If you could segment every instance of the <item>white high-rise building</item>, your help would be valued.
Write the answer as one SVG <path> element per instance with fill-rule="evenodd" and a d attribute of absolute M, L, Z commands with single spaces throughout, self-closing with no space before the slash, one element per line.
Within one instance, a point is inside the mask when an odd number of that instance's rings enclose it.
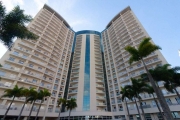
<path fill-rule="evenodd" d="M 1 81 L 0 82 L 0 94 L 3 94 L 4 90 L 12 88 L 16 85 L 20 87 L 30 88 L 33 87 L 37 90 L 48 89 L 52 95 L 48 99 L 43 102 L 39 115 L 39 120 L 44 120 L 57 119 L 59 108 L 56 101 L 60 98 L 64 98 L 68 99 L 75 98 L 77 103 L 77 108 L 73 109 L 71 115 L 71 120 L 98 120 L 109 120 L 113 119 L 124 120 L 128 120 L 126 105 L 121 99 L 120 88 L 131 83 L 130 78 L 137 78 L 145 71 L 141 62 L 135 62 L 130 66 L 128 62 L 130 55 L 123 49 L 128 45 L 137 47 L 142 39 L 149 36 L 130 8 L 129 6 L 119 13 L 110 21 L 105 29 L 101 32 L 89 30 L 84 30 L 76 32 L 71 29 L 69 25 L 58 13 L 48 6 L 46 4 L 38 13 L 28 27 L 31 31 L 40 36 L 38 40 L 23 40 L 17 39 L 12 47 L 12 51 L 7 51 L 0 61 L 1 65 L 3 66 L 0 70 Z M 152 96 L 146 93 L 142 93 L 143 106 L 147 120 L 162 120 Z M 157 84 L 160 86 L 174 117 L 178 119 L 180 108 L 180 100 L 174 93 L 170 93 L 165 90 L 161 81 Z M 144 59 L 149 69 L 153 68 L 157 65 L 161 65 L 167 63 L 160 51 L 156 51 Z M 23 97 L 19 98 L 15 98 L 11 108 L 8 113 L 7 120 L 10 119 L 17 118 L 24 101 Z M 130 116 L 130 120 L 140 120 L 134 101 L 127 100 Z M 3 116 L 12 98 L 2 98 L 0 101 L 0 117 Z M 31 104 L 27 103 L 21 117 L 25 120 L 29 114 L 31 106 Z M 32 118 L 33 120 L 41 101 L 36 101 L 32 114 Z M 61 115 L 61 120 L 66 120 L 69 114 L 67 110 L 63 108 Z"/>

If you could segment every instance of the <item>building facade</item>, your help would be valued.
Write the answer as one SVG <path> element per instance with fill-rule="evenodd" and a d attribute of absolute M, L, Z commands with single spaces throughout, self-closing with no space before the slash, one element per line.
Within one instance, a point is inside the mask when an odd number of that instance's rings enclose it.
<path fill-rule="evenodd" d="M 149 36 L 139 21 L 134 14 L 130 7 L 124 9 L 113 18 L 102 32 L 86 30 L 75 32 L 71 29 L 69 24 L 55 11 L 45 4 L 44 7 L 38 12 L 33 21 L 28 26 L 29 30 L 40 36 L 38 40 L 23 40 L 17 39 L 13 45 L 11 51 L 7 51 L 0 61 L 1 65 L 0 72 L 1 79 L 0 84 L 0 94 L 2 95 L 6 89 L 13 88 L 16 84 L 20 87 L 30 88 L 34 87 L 37 90 L 48 89 L 52 95 L 43 102 L 39 115 L 39 119 L 45 120 L 56 119 L 58 115 L 59 109 L 57 106 L 57 100 L 60 98 L 64 98 L 68 99 L 75 98 L 77 103 L 77 108 L 73 109 L 71 116 L 71 120 L 92 119 L 101 119 L 107 120 L 114 119 L 123 120 L 128 119 L 126 105 L 121 99 L 120 88 L 131 83 L 130 78 L 137 78 L 145 71 L 141 62 L 135 62 L 130 66 L 128 62 L 130 55 L 123 49 L 129 45 L 136 47 L 138 46 L 142 39 Z M 162 120 L 152 96 L 144 92 L 141 96 L 143 100 L 143 106 L 147 120 Z M 160 86 L 174 117 L 178 119 L 180 109 L 179 105 L 180 101 L 174 93 L 170 93 L 165 90 L 162 81 L 157 84 Z M 144 59 L 149 69 L 154 68 L 155 66 L 167 63 L 160 51 L 156 51 Z M 15 99 L 9 112 L 7 118 L 13 118 L 18 115 L 24 101 L 23 96 Z M 130 116 L 130 120 L 140 120 L 134 102 L 127 99 Z M 0 116 L 2 117 L 12 98 L 2 98 L 0 101 Z M 31 107 L 31 103 L 27 103 L 22 114 L 23 119 L 27 119 Z M 33 110 L 32 117 L 36 115 L 38 107 L 41 101 L 36 100 Z M 65 108 L 61 114 L 61 119 L 66 120 L 68 116 L 68 112 Z"/>

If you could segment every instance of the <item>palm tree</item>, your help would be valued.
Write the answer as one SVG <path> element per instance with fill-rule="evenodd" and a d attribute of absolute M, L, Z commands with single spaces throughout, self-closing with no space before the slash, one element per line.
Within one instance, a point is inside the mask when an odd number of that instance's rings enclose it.
<path fill-rule="evenodd" d="M 21 87 L 19 88 L 16 84 L 15 87 L 12 89 L 6 89 L 4 92 L 6 93 L 1 97 L 7 97 L 12 98 L 11 102 L 6 111 L 3 117 L 3 120 L 5 120 L 6 117 L 9 110 L 11 106 L 14 101 L 15 97 L 21 97 L 22 96 L 21 91 L 25 88 Z"/>
<path fill-rule="evenodd" d="M 132 64 L 133 62 L 140 61 L 143 63 L 145 69 L 151 84 L 158 98 L 163 110 L 166 117 L 166 119 L 171 120 L 173 120 L 174 119 L 169 108 L 169 107 L 166 102 L 161 90 L 156 86 L 155 81 L 154 81 L 152 76 L 149 72 L 146 65 L 145 64 L 144 60 L 143 58 L 147 57 L 149 55 L 153 52 L 162 48 L 158 47 L 160 46 L 154 45 L 150 42 L 151 38 L 144 38 L 143 41 L 142 41 L 137 49 L 134 47 L 129 46 L 125 47 L 125 50 L 129 52 L 131 55 L 130 60 L 129 58 L 129 63 Z"/>
<path fill-rule="evenodd" d="M 62 98 L 59 98 L 57 102 L 58 107 L 60 107 L 59 115 L 58 116 L 58 120 L 60 120 L 60 115 L 62 107 L 62 105 L 65 105 L 66 103 L 66 99 Z"/>
<path fill-rule="evenodd" d="M 34 90 L 33 92 L 32 90 L 32 94 L 34 94 L 30 97 L 29 101 L 30 99 L 32 106 L 28 117 L 27 120 L 30 120 L 30 117 L 34 106 L 35 102 L 38 98 L 38 92 Z"/>
<path fill-rule="evenodd" d="M 153 90 L 152 86 L 149 86 L 148 90 L 147 88 L 147 93 L 152 95 L 155 102 L 161 115 L 163 119 L 164 120 L 165 120 L 164 116 L 157 101 L 155 98 L 154 93 L 154 88 Z"/>
<path fill-rule="evenodd" d="M 26 103 L 31 100 L 31 95 L 32 97 L 35 90 L 34 89 L 36 88 L 32 88 L 28 89 L 24 89 L 21 91 L 21 95 L 26 98 L 25 99 L 25 100 L 20 112 L 20 113 L 17 120 L 20 120 L 21 115 Z"/>
<path fill-rule="evenodd" d="M 42 101 L 41 102 L 38 109 L 35 119 L 36 120 L 37 120 L 38 116 L 41 106 L 44 101 L 46 97 L 50 96 L 52 94 L 46 89 L 42 90 L 40 90 L 38 94 L 38 99 Z"/>
<path fill-rule="evenodd" d="M 69 100 L 67 100 L 66 105 L 68 111 L 69 109 L 69 115 L 68 120 L 70 120 L 70 118 L 71 110 L 77 107 L 76 100 L 77 99 L 72 98 Z"/>
<path fill-rule="evenodd" d="M 38 38 L 38 36 L 31 32 L 26 28 L 25 23 L 27 23 L 31 21 L 32 19 L 32 17 L 24 14 L 24 10 L 21 10 L 19 6 L 16 6 L 13 10 L 8 13 L 5 12 L 6 10 L 4 6 L 3 7 L 2 2 L 0 2 L 0 39 L 3 44 L 9 48 L 10 48 L 13 42 L 13 38 L 18 37 L 16 38 L 27 39 L 34 39 L 34 40 Z"/>
<path fill-rule="evenodd" d="M 129 109 L 127 103 L 126 98 L 130 99 L 130 92 L 129 94 L 128 89 L 124 88 L 121 87 L 120 95 L 121 93 L 122 95 L 122 97 L 121 98 L 123 102 L 125 99 L 125 102 L 128 114 L 128 119 L 130 119 L 129 116 L 130 118 Z"/>
<path fill-rule="evenodd" d="M 140 113 L 139 108 L 137 104 L 136 98 L 134 96 L 135 93 L 134 92 L 129 86 L 130 85 L 127 85 L 123 88 L 126 92 L 127 93 L 123 95 L 126 95 L 127 98 L 131 100 L 131 101 L 135 101 L 136 108 L 140 117 L 141 120 L 142 120 L 141 114 Z M 122 99 L 125 99 L 123 97 L 122 95 Z M 121 92 L 121 94 L 122 94 L 122 93 Z M 125 97 L 125 96 L 124 96 L 124 97 Z"/>
<path fill-rule="evenodd" d="M 144 92 L 148 92 L 147 91 L 149 87 L 149 85 L 145 83 L 142 79 L 137 79 L 131 78 L 132 84 L 133 85 L 127 85 L 127 88 L 132 90 L 134 94 L 132 95 L 139 100 L 140 105 L 142 112 L 142 114 L 144 118 L 144 120 L 146 120 L 143 107 L 142 105 L 142 101 L 141 98 L 140 93 Z"/>
<path fill-rule="evenodd" d="M 170 68 L 171 65 L 169 64 L 165 64 L 161 66 L 157 66 L 153 69 L 150 69 L 149 71 L 152 76 L 156 82 L 163 81 L 164 81 L 164 87 L 170 92 L 174 93 L 174 90 L 179 98 L 180 98 L 180 94 L 179 93 L 176 89 L 176 87 L 179 87 L 180 85 L 180 75 L 179 70 L 180 72 L 180 67 L 176 67 Z M 140 76 L 144 79 L 148 79 L 146 72 L 145 74 L 143 74 Z"/>

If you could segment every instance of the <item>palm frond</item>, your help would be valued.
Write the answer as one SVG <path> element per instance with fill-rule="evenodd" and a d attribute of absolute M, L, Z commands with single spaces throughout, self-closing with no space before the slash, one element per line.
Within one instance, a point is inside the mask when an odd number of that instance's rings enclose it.
<path fill-rule="evenodd" d="M 130 46 L 126 46 L 128 47 L 125 47 L 125 50 L 129 52 L 131 55 L 130 59 L 129 60 L 129 64 L 131 64 L 135 61 L 139 61 L 140 59 L 139 53 L 138 52 L 136 48 Z"/>
<path fill-rule="evenodd" d="M 153 52 L 162 48 L 158 47 L 160 46 L 155 45 L 150 42 L 150 38 L 144 38 L 144 39 L 140 44 L 138 48 L 139 55 L 143 58 L 143 57 L 147 57 L 149 55 Z"/>

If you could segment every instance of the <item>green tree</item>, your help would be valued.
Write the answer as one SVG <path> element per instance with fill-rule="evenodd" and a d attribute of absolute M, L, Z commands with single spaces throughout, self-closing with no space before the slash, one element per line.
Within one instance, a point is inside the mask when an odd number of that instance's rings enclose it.
<path fill-rule="evenodd" d="M 26 88 L 21 91 L 21 96 L 26 98 L 25 99 L 25 100 L 20 112 L 20 113 L 17 120 L 20 120 L 21 115 L 25 106 L 25 104 L 31 100 L 31 95 L 32 97 L 35 90 L 34 89 L 36 88 L 32 88 L 28 89 Z"/>
<path fill-rule="evenodd" d="M 37 120 L 40 109 L 42 104 L 46 98 L 47 97 L 51 95 L 51 93 L 46 89 L 42 90 L 40 90 L 38 94 L 38 100 L 41 100 L 41 103 L 40 104 L 36 115 L 35 120 Z"/>
<path fill-rule="evenodd" d="M 122 94 L 122 99 L 124 99 L 124 97 L 126 97 L 131 100 L 130 100 L 135 102 L 136 108 L 137 109 L 138 113 L 139 114 L 140 118 L 142 120 L 142 118 L 140 113 L 138 105 L 137 104 L 136 98 L 134 97 L 134 94 L 135 94 L 134 91 L 131 89 L 131 87 L 129 87 L 129 85 L 127 85 L 123 88 L 124 89 L 124 92 L 120 94 Z M 126 93 L 124 93 L 126 91 Z M 124 95 L 123 95 L 124 94 Z"/>
<path fill-rule="evenodd" d="M 62 105 L 66 105 L 66 99 L 62 98 L 59 98 L 57 102 L 57 106 L 58 106 L 60 110 L 59 111 L 58 120 L 60 120 L 60 115 L 62 107 Z"/>
<path fill-rule="evenodd" d="M 7 97 L 12 98 L 12 99 L 9 106 L 8 107 L 3 117 L 3 120 L 5 120 L 6 117 L 9 110 L 11 106 L 14 101 L 15 97 L 21 97 L 22 96 L 21 91 L 25 88 L 21 87 L 19 88 L 16 84 L 15 87 L 12 89 L 7 89 L 3 92 L 5 92 L 4 96 L 3 94 L 2 97 Z"/>
<path fill-rule="evenodd" d="M 180 67 L 177 66 L 177 67 L 170 68 L 171 65 L 169 64 L 165 64 L 161 66 L 157 66 L 153 69 L 150 69 L 149 71 L 152 76 L 156 82 L 163 81 L 164 81 L 164 86 L 169 92 L 173 93 L 175 92 L 180 99 L 180 95 L 179 92 L 175 89 L 178 87 L 180 87 L 180 75 L 179 70 L 180 72 Z M 143 74 L 140 76 L 144 79 L 145 79 L 149 80 L 146 73 L 144 74 Z"/>
<path fill-rule="evenodd" d="M 164 116 L 161 110 L 157 100 L 156 99 L 154 95 L 154 88 L 153 90 L 152 86 L 149 86 L 146 92 L 147 92 L 147 93 L 152 95 L 155 102 L 161 115 L 163 119 L 164 120 L 165 120 Z"/>
<path fill-rule="evenodd" d="M 30 120 L 31 115 L 35 102 L 38 98 L 38 92 L 34 90 L 31 92 L 32 96 L 30 96 L 29 101 L 31 101 L 31 105 L 32 104 L 30 112 L 28 117 L 27 120 Z"/>
<path fill-rule="evenodd" d="M 152 76 L 149 72 L 147 66 L 146 66 L 143 58 L 147 57 L 149 55 L 153 52 L 159 49 L 162 49 L 159 46 L 155 45 L 150 42 L 151 38 L 144 38 L 142 42 L 140 44 L 137 49 L 134 47 L 129 46 L 125 47 L 125 50 L 129 52 L 131 56 L 129 60 L 129 63 L 132 64 L 133 62 L 140 61 L 143 63 L 145 69 L 151 84 L 156 94 L 161 105 L 163 110 L 166 117 L 166 119 L 171 120 L 173 120 L 174 119 L 164 97 L 161 90 L 157 87 L 154 80 Z"/>
<path fill-rule="evenodd" d="M 125 101 L 126 107 L 128 114 L 128 119 L 130 119 L 129 116 L 130 118 L 129 109 L 127 103 L 126 98 L 131 99 L 130 93 L 129 93 L 128 89 L 124 88 L 121 87 L 120 95 L 121 94 L 122 94 L 122 98 L 121 96 L 122 101 Z"/>
<path fill-rule="evenodd" d="M 38 39 L 38 36 L 31 32 L 26 28 L 25 24 L 31 21 L 32 19 L 32 17 L 24 14 L 24 10 L 21 10 L 19 6 L 16 6 L 13 10 L 8 13 L 5 12 L 6 10 L 4 6 L 3 7 L 2 2 L 0 2 L 0 40 L 6 47 L 10 48 L 13 42 L 13 38 L 18 37 L 16 38 L 25 39 L 31 39 L 35 40 Z"/>
<path fill-rule="evenodd" d="M 132 85 L 127 85 L 127 87 L 129 90 L 130 88 L 132 92 L 133 90 L 132 94 L 133 92 L 133 97 L 137 98 L 139 101 L 140 106 L 142 111 L 142 114 L 144 118 L 144 120 L 146 120 L 143 107 L 142 104 L 142 99 L 140 95 L 140 93 L 147 92 L 149 87 L 150 86 L 141 79 L 137 79 L 131 78 Z"/>
<path fill-rule="evenodd" d="M 72 109 L 76 108 L 77 107 L 76 100 L 77 99 L 72 98 L 69 100 L 67 100 L 66 105 L 68 111 L 69 109 L 69 115 L 68 120 L 70 120 L 70 116 Z"/>

